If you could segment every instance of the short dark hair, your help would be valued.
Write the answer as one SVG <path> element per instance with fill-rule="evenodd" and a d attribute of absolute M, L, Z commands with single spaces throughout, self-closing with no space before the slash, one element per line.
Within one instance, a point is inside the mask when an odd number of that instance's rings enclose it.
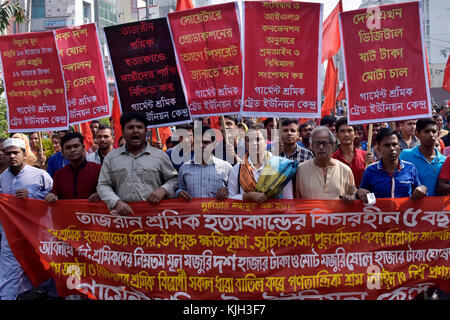
<path fill-rule="evenodd" d="M 375 142 L 376 140 L 377 144 L 380 144 L 382 140 L 393 135 L 395 135 L 399 140 L 400 138 L 398 131 L 394 130 L 390 128 L 382 128 L 377 134 L 375 138 Z"/>
<path fill-rule="evenodd" d="M 111 127 L 109 125 L 105 124 L 100 124 L 99 128 L 98 126 L 98 131 L 103 130 L 109 129 L 111 133 L 111 135 L 113 135 L 113 131 Z"/>
<path fill-rule="evenodd" d="M 266 127 L 268 126 L 270 122 L 273 122 L 273 118 L 272 117 L 268 117 L 270 118 L 266 118 L 263 122 L 265 128 Z"/>
<path fill-rule="evenodd" d="M 235 123 L 236 126 L 238 122 L 238 121 L 237 117 L 232 115 L 225 115 L 222 117 L 227 118 L 231 120 Z"/>
<path fill-rule="evenodd" d="M 321 119 L 320 124 L 320 126 L 328 125 L 327 126 L 332 124 L 336 122 L 336 117 L 335 117 L 331 115 L 326 115 Z"/>
<path fill-rule="evenodd" d="M 335 128 L 336 132 L 338 132 L 340 127 L 344 125 L 348 125 L 348 121 L 346 117 L 342 117 L 337 120 L 336 120 L 335 124 Z M 352 126 L 355 131 L 355 129 L 352 125 L 351 128 Z"/>
<path fill-rule="evenodd" d="M 284 119 L 282 122 L 282 127 L 285 126 L 289 126 L 289 125 L 294 123 L 295 124 L 298 126 L 298 121 L 294 119 Z"/>
<path fill-rule="evenodd" d="M 148 120 L 144 114 L 139 112 L 131 112 L 129 113 L 124 113 L 120 118 L 120 123 L 122 130 L 123 131 L 124 131 L 125 125 L 129 122 L 133 120 L 136 120 L 143 123 L 146 129 L 149 124 L 149 122 Z"/>
<path fill-rule="evenodd" d="M 303 122 L 305 123 L 300 124 L 299 129 L 300 132 L 301 130 L 309 125 L 312 125 L 308 122 Z"/>
<path fill-rule="evenodd" d="M 425 128 L 429 125 L 431 124 L 436 125 L 436 123 L 434 119 L 432 118 L 424 118 L 417 120 L 416 125 L 416 131 L 419 132 Z"/>
<path fill-rule="evenodd" d="M 93 120 L 89 123 L 91 124 L 96 123 L 100 124 L 100 121 L 98 120 Z"/>
<path fill-rule="evenodd" d="M 62 150 L 64 145 L 67 141 L 77 138 L 80 140 L 81 144 L 83 147 L 84 149 L 84 137 L 78 132 L 74 132 L 72 133 L 68 133 L 62 138 L 60 144 L 61 144 L 61 148 Z"/>

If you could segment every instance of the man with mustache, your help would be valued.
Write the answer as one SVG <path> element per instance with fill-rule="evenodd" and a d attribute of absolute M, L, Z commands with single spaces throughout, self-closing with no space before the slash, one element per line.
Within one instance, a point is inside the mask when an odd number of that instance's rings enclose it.
<path fill-rule="evenodd" d="M 177 188 L 178 183 L 178 174 L 167 155 L 164 151 L 153 147 L 146 142 L 146 128 L 148 125 L 148 121 L 144 114 L 134 112 L 121 115 L 120 122 L 125 140 L 125 145 L 111 151 L 104 160 L 98 182 L 97 191 L 100 199 L 104 201 L 112 211 L 121 215 L 128 215 L 134 213 L 132 209 L 126 202 L 146 201 L 150 204 L 156 204 L 166 197 L 173 197 Z"/>
<path fill-rule="evenodd" d="M 377 135 L 377 148 L 381 155 L 381 160 L 367 167 L 363 174 L 362 181 L 357 192 L 357 197 L 367 204 L 367 195 L 373 192 L 376 198 L 386 198 L 409 197 L 413 200 L 419 200 L 427 195 L 427 187 L 421 184 L 418 171 L 412 163 L 405 161 L 399 159 L 400 150 L 399 137 L 398 132 L 388 128 L 382 128 Z"/>
<path fill-rule="evenodd" d="M 354 195 L 356 190 L 353 173 L 349 167 L 341 162 L 336 160 L 331 157 L 336 141 L 336 137 L 327 126 L 319 126 L 312 131 L 312 151 L 314 152 L 315 158 L 307 160 L 299 165 L 296 176 L 295 198 L 308 199 L 341 199 L 347 203 L 354 199 Z"/>
<path fill-rule="evenodd" d="M 97 130 L 97 134 L 96 139 L 97 137 L 98 148 L 95 152 L 91 153 L 86 157 L 87 161 L 94 162 L 99 164 L 103 164 L 104 159 L 109 152 L 113 150 L 114 137 L 111 129 L 108 125 L 100 125 Z"/>

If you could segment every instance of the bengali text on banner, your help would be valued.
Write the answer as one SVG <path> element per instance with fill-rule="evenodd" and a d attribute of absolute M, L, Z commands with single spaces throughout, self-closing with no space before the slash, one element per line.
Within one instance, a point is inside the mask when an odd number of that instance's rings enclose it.
<path fill-rule="evenodd" d="M 55 30 L 55 36 L 60 57 L 66 85 L 69 116 L 69 124 L 75 124 L 101 118 L 109 117 L 111 113 L 109 103 L 108 88 L 104 70 L 103 60 L 98 39 L 97 29 L 95 24 L 88 24 L 80 26 Z"/>
<path fill-rule="evenodd" d="M 23 200 L 7 195 L 0 195 L 0 218 L 12 249 L 31 281 L 36 284 L 48 277 L 54 277 L 60 296 L 82 292 L 100 299 L 314 299 L 330 300 L 411 299 L 431 287 L 450 292 L 450 224 L 449 197 L 433 197 L 414 202 L 406 198 L 392 199 L 379 199 L 375 206 L 364 206 L 359 200 L 347 205 L 335 200 L 278 200 L 261 204 L 232 201 L 217 202 L 211 199 L 195 199 L 189 203 L 183 200 L 165 200 L 154 206 L 143 202 L 131 204 L 135 214 L 128 216 L 111 215 L 103 203 L 90 203 L 86 200 L 61 200 L 50 206 L 41 200 Z"/>
<path fill-rule="evenodd" d="M 356 124 L 413 119 L 431 117 L 431 104 L 424 45 L 421 10 L 418 2 L 410 2 L 369 8 L 340 13 L 340 29 L 344 55 L 346 94 L 348 101 L 348 113 L 349 123 Z"/>
<path fill-rule="evenodd" d="M 237 5 L 235 2 L 169 13 L 168 18 L 173 42 L 191 115 L 195 117 L 206 116 L 213 116 L 236 113 L 240 111 L 242 88 L 242 70 L 240 40 L 240 33 L 237 10 Z"/>
<path fill-rule="evenodd" d="M 322 4 L 293 2 L 245 2 L 244 11 L 244 33 L 245 37 L 244 54 L 244 77 L 242 114 L 249 116 L 308 117 L 320 117 L 321 96 L 319 87 L 320 79 L 320 52 L 321 46 Z"/>
<path fill-rule="evenodd" d="M 63 74 L 53 31 L 48 31 L 4 36 L 0 36 L 0 47 L 8 114 L 8 132 L 22 132 L 56 130 L 68 129 L 68 112 L 66 104 L 66 92 Z"/>
<path fill-rule="evenodd" d="M 151 127 L 157 127 L 190 122 L 190 116 L 185 99 L 179 75 L 177 71 L 174 53 L 166 18 L 156 19 L 112 26 L 104 28 L 113 67 L 122 113 L 139 112 L 145 115 Z"/>

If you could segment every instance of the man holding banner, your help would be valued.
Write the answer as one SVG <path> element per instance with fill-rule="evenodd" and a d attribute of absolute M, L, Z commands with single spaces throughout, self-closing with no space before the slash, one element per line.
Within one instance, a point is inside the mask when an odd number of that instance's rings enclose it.
<path fill-rule="evenodd" d="M 0 175 L 0 184 L 2 193 L 14 195 L 22 199 L 30 198 L 35 199 L 44 199 L 51 189 L 53 184 L 52 178 L 43 170 L 27 165 L 25 160 L 26 154 L 24 141 L 17 138 L 9 138 L 3 142 L 3 148 L 9 168 Z M 15 300 L 18 295 L 34 288 L 12 251 L 5 234 L 4 230 L 2 230 L 0 260 L 0 300 Z"/>
<path fill-rule="evenodd" d="M 419 200 L 427 195 L 427 187 L 421 184 L 418 172 L 415 166 L 409 162 L 400 160 L 399 157 L 401 151 L 400 148 L 398 133 L 388 128 L 384 128 L 377 134 L 377 147 L 382 156 L 380 161 L 368 166 L 364 172 L 360 186 L 357 192 L 357 197 L 367 204 L 367 194 L 374 193 L 375 198 L 386 198 L 409 197 L 413 200 Z"/>
<path fill-rule="evenodd" d="M 104 160 L 100 175 L 98 182 L 97 190 L 101 200 L 107 204 L 109 209 L 121 215 L 133 214 L 133 210 L 126 202 L 146 201 L 152 204 L 158 203 L 167 196 L 172 197 L 176 192 L 178 175 L 166 153 L 159 149 L 150 146 L 146 141 L 146 129 L 148 121 L 144 114 L 136 112 L 132 112 L 122 115 L 120 121 L 124 137 L 126 141 L 125 145 L 110 152 L 108 156 Z"/>

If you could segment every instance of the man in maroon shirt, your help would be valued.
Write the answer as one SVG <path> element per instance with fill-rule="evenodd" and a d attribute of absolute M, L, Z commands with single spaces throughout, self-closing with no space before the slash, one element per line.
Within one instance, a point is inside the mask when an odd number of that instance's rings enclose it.
<path fill-rule="evenodd" d="M 345 117 L 342 117 L 337 120 L 335 124 L 337 138 L 338 138 L 340 143 L 337 151 L 332 154 L 332 158 L 340 161 L 349 166 L 352 171 L 355 180 L 355 184 L 358 189 L 362 179 L 363 173 L 366 167 L 366 163 L 371 164 L 374 160 L 373 155 L 369 152 L 359 149 L 354 146 L 355 131 L 353 126 L 349 126 Z"/>
<path fill-rule="evenodd" d="M 61 147 L 64 157 L 69 160 L 69 164 L 56 171 L 53 178 L 53 187 L 51 192 L 47 195 L 45 199 L 47 203 L 51 203 L 61 199 L 88 199 L 93 202 L 98 201 L 99 199 L 96 188 L 101 168 L 100 164 L 86 161 L 85 155 L 86 153 L 83 142 L 83 136 L 77 132 L 66 134 L 61 140 Z"/>

